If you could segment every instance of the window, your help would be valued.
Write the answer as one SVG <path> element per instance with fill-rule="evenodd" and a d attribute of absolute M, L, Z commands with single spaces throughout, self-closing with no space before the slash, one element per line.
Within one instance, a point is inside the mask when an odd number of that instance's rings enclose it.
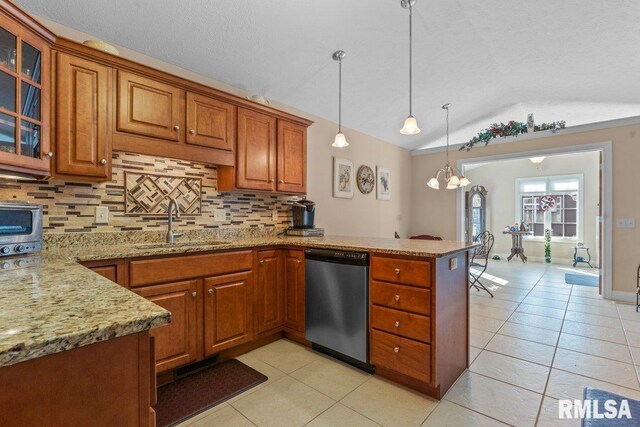
<path fill-rule="evenodd" d="M 552 239 L 575 241 L 580 239 L 581 223 L 582 221 L 580 203 L 582 196 L 583 175 L 565 175 L 559 176 L 528 178 L 521 178 L 516 180 L 516 207 L 517 217 L 529 225 L 533 238 L 543 238 L 545 229 L 549 228 L 552 232 Z M 546 212 L 542 206 L 544 201 L 549 202 L 554 206 Z"/>

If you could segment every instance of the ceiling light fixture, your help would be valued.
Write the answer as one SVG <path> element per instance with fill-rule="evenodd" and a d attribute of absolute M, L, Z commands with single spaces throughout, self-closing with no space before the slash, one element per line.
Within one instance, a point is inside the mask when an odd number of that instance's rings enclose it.
<path fill-rule="evenodd" d="M 459 171 L 450 165 L 449 158 L 449 109 L 452 104 L 448 103 L 442 106 L 442 109 L 446 110 L 446 163 L 444 167 L 438 170 L 434 177 L 427 182 L 427 186 L 436 190 L 440 188 L 439 179 L 440 175 L 444 173 L 444 179 L 447 185 L 445 189 L 457 189 L 471 184 L 470 180 L 462 175 L 458 176 Z"/>
<path fill-rule="evenodd" d="M 342 132 L 341 125 L 341 102 L 342 94 L 341 96 L 342 80 L 342 61 L 346 55 L 345 51 L 339 50 L 334 52 L 332 56 L 333 60 L 338 61 L 339 65 L 339 125 L 338 132 L 335 137 L 332 147 L 341 148 L 346 148 L 349 144 Z"/>
<path fill-rule="evenodd" d="M 533 157 L 529 159 L 532 163 L 537 164 L 539 164 L 543 162 L 546 158 L 545 156 L 540 156 L 542 157 Z"/>
<path fill-rule="evenodd" d="M 412 114 L 412 10 L 416 0 L 401 0 L 401 6 L 405 9 L 409 9 L 409 115 L 405 120 L 403 128 L 399 131 L 402 135 L 415 135 L 420 133 L 420 129 L 415 118 Z"/>

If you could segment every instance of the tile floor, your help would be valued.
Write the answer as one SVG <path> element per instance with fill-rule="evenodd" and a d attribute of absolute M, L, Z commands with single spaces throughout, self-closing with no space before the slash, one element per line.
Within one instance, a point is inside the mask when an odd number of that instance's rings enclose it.
<path fill-rule="evenodd" d="M 459 379 L 440 402 L 358 370 L 286 340 L 281 340 L 239 357 L 241 361 L 268 376 L 268 381 L 183 423 L 180 427 L 279 426 L 453 426 L 580 426 L 580 420 L 558 420 L 558 399 L 580 399 L 585 386 L 598 387 L 640 400 L 640 314 L 635 312 L 634 307 L 602 300 L 594 288 L 564 284 L 564 273 L 571 267 L 493 262 L 489 272 L 491 280 L 486 281 L 495 293 L 495 299 L 471 289 L 470 367 Z"/>

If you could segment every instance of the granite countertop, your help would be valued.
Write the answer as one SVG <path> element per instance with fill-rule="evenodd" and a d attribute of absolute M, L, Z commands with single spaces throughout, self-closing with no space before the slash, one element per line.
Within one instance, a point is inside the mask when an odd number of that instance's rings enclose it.
<path fill-rule="evenodd" d="M 0 367 L 146 330 L 169 323 L 172 315 L 168 311 L 64 257 L 33 255 L 23 258 L 33 266 L 0 272 Z"/>

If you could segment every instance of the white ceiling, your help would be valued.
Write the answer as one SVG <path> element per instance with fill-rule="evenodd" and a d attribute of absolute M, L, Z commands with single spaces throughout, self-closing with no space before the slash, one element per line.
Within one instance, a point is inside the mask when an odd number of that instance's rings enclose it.
<path fill-rule="evenodd" d="M 444 143 L 444 114 L 439 106 L 451 101 L 452 143 L 463 142 L 493 121 L 526 120 L 526 113 L 533 112 L 537 122 L 565 119 L 569 125 L 640 115 L 640 28 L 640 3 L 636 0 L 482 0 L 418 0 L 414 10 L 414 113 L 423 131 L 419 136 L 403 136 L 398 133 L 408 109 L 408 12 L 400 7 L 399 0 L 110 0 L 14 0 L 25 10 L 87 33 L 333 121 L 337 121 L 337 64 L 330 58 L 334 50 L 343 49 L 348 53 L 343 65 L 343 125 L 411 149 L 436 146 Z"/>

